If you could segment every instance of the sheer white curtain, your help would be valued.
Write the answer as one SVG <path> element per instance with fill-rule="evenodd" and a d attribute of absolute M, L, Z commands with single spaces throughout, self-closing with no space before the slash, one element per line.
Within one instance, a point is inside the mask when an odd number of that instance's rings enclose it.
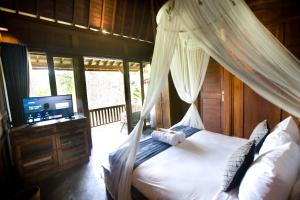
<path fill-rule="evenodd" d="M 138 144 L 142 131 L 142 121 L 149 112 L 156 101 L 158 97 L 164 82 L 167 78 L 169 68 L 171 64 L 179 33 L 191 37 L 186 43 L 189 48 L 200 48 L 220 63 L 230 72 L 238 77 L 263 97 L 276 105 L 293 114 L 300 118 L 300 61 L 294 56 L 259 22 L 243 0 L 173 0 L 162 8 L 159 13 L 159 23 L 151 66 L 151 75 L 149 89 L 145 101 L 140 121 L 131 133 L 128 140 L 118 149 L 122 152 L 117 159 L 117 165 L 111 166 L 112 176 L 112 187 L 115 199 L 130 200 L 131 176 L 135 159 Z M 185 96 L 181 89 L 179 89 L 181 97 Z M 195 92 L 201 85 L 201 83 L 194 89 Z M 184 47 L 180 47 L 180 51 L 184 51 Z M 173 10 L 171 5 L 175 5 Z M 202 63 L 199 67 L 203 67 Z M 193 98 L 190 98 L 192 103 Z M 181 88 L 181 86 L 175 88 Z"/>
<path fill-rule="evenodd" d="M 190 46 L 201 48 L 226 68 L 230 72 L 236 76 L 248 85 L 260 95 L 279 107 L 300 118 L 300 61 L 294 56 L 264 27 L 258 20 L 243 0 L 203 0 L 201 1 L 187 0 L 185 1 L 176 1 L 175 5 L 176 15 L 181 20 L 181 24 L 184 26 L 182 30 L 194 39 L 190 42 Z"/>
<path fill-rule="evenodd" d="M 135 161 L 138 144 L 142 133 L 143 126 L 143 122 L 146 117 L 147 116 L 158 99 L 163 86 L 168 77 L 169 69 L 171 64 L 174 51 L 178 37 L 178 33 L 173 31 L 168 32 L 163 29 L 164 28 L 171 29 L 176 29 L 179 24 L 174 21 L 170 21 L 169 16 L 162 19 L 161 24 L 163 24 L 163 28 L 160 28 L 160 24 L 157 29 L 156 43 L 151 64 L 150 83 L 148 89 L 141 114 L 141 119 L 130 134 L 128 139 L 118 149 L 123 152 L 117 156 L 119 157 L 115 158 L 117 163 L 111 163 L 111 185 L 108 187 L 111 189 L 115 199 L 124 200 L 131 200 L 130 190 L 131 186 L 131 181 L 133 166 Z"/>
<path fill-rule="evenodd" d="M 191 105 L 187 112 L 181 121 L 173 126 L 174 127 L 181 125 L 184 125 L 200 129 L 204 129 L 204 126 L 199 114 L 197 108 L 194 103 L 198 95 L 204 80 L 209 60 L 209 55 L 199 48 L 187 47 L 189 36 L 185 35 L 180 35 L 180 40 L 178 40 L 170 69 L 173 81 L 178 94 L 181 99 Z"/>

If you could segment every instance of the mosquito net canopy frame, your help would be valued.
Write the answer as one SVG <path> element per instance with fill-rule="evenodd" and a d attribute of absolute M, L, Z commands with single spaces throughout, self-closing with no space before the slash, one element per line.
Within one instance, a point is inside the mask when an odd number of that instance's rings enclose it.
<path fill-rule="evenodd" d="M 126 200 L 131 199 L 130 191 L 133 167 L 135 161 L 138 144 L 142 133 L 143 121 L 158 99 L 159 95 L 166 80 L 170 69 L 176 89 L 181 99 L 192 105 L 182 120 L 177 125 L 186 125 L 203 129 L 204 127 L 196 107 L 193 103 L 197 97 L 204 79 L 208 64 L 209 56 L 213 58 L 227 70 L 244 82 L 257 93 L 277 106 L 300 118 L 300 61 L 282 45 L 258 20 L 243 0 L 173 0 L 166 3 L 160 10 L 157 16 L 157 32 L 151 66 L 150 82 L 148 91 L 144 102 L 140 120 L 127 139 L 119 148 L 119 153 L 116 159 L 110 161 L 111 179 L 109 187 L 115 199 Z"/>

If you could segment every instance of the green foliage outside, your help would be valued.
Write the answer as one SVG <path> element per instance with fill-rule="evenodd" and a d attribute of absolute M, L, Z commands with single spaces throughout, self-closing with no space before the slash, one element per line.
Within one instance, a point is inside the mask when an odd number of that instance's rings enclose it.
<path fill-rule="evenodd" d="M 57 81 L 56 85 L 60 87 L 57 88 L 59 94 L 71 94 L 75 93 L 74 83 L 73 72 L 74 71 L 56 71 L 56 81 Z"/>

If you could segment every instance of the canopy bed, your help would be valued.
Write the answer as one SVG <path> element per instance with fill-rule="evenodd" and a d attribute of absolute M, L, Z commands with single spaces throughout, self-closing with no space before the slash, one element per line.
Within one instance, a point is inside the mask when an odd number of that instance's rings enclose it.
<path fill-rule="evenodd" d="M 300 63 L 258 20 L 243 0 L 192 0 L 178 1 L 173 0 L 166 3 L 160 10 L 157 16 L 158 25 L 153 56 L 150 83 L 141 114 L 140 120 L 125 142 L 113 154 L 115 158 L 110 160 L 110 175 L 107 187 L 114 198 L 124 200 L 131 199 L 130 191 L 132 185 L 149 198 L 158 199 L 206 199 L 218 198 L 223 199 L 238 199 L 234 190 L 215 196 L 222 184 L 221 177 L 224 172 L 226 162 L 238 147 L 247 146 L 240 149 L 246 151 L 247 156 L 253 147 L 248 140 L 220 135 L 206 131 L 196 107 L 194 103 L 202 86 L 210 56 L 222 64 L 224 68 L 244 82 L 260 95 L 272 103 L 294 115 L 300 118 Z M 183 119 L 173 127 L 185 126 L 199 129 L 200 131 L 192 135 L 179 145 L 173 146 L 156 155 L 134 169 L 135 162 L 144 120 L 158 98 L 170 69 L 179 98 L 191 105 Z M 264 157 L 259 155 L 258 165 L 271 155 L 275 154 L 279 164 L 284 157 L 285 153 L 289 151 L 298 156 L 293 166 L 296 171 L 293 175 L 297 176 L 300 161 L 299 148 L 295 143 L 299 141 L 288 135 L 286 140 L 278 139 L 281 147 L 269 149 Z M 282 138 L 283 133 L 272 131 L 271 135 L 279 135 L 278 138 Z M 204 177 L 208 169 L 212 175 L 209 180 Z M 293 124 L 290 118 L 280 124 Z M 178 175 L 187 173 L 188 180 Z M 176 184 L 182 184 L 183 180 L 186 185 L 181 188 Z M 162 181 L 155 182 L 157 177 L 163 177 Z M 293 132 L 299 135 L 299 129 Z M 292 183 L 296 178 L 288 180 Z M 193 182 L 199 183 L 196 187 Z"/>

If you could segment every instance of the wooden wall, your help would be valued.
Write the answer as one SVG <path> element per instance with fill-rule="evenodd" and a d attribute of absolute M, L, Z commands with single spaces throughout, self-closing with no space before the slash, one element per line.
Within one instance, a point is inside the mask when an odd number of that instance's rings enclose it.
<path fill-rule="evenodd" d="M 228 72 L 225 69 L 223 75 L 220 79 L 223 83 L 222 89 L 225 94 L 225 99 L 223 107 L 220 112 L 223 117 L 223 128 L 221 132 L 231 135 L 248 138 L 250 135 L 254 127 L 262 120 L 267 119 L 271 129 L 280 121 L 290 115 L 283 110 L 275 106 L 257 94 L 248 86 Z M 250 0 L 246 1 L 257 17 L 278 39 L 284 45 L 296 56 L 300 59 L 300 41 L 299 37 L 300 33 L 300 5 L 298 1 L 294 0 Z M 203 90 L 205 90 L 205 85 L 209 85 L 209 80 L 205 80 Z M 215 123 L 216 120 L 210 119 L 214 122 L 207 122 L 208 124 Z M 215 131 L 214 128 L 208 127 L 209 130 Z M 205 110 L 213 114 L 213 110 Z M 210 64 L 209 67 L 217 67 L 214 65 Z M 220 65 L 218 65 L 219 69 L 224 68 Z M 210 115 L 207 112 L 205 116 Z"/>
<path fill-rule="evenodd" d="M 299 39 L 300 31 L 300 2 L 296 0 L 250 0 L 247 1 L 254 13 L 258 18 L 278 39 L 281 43 L 291 51 L 294 55 L 300 59 L 300 37 Z M 236 80 L 234 84 L 239 86 L 241 89 L 234 94 L 233 99 L 237 95 L 243 97 L 239 104 L 232 108 L 235 113 L 239 113 L 239 117 L 242 123 L 236 125 L 232 124 L 237 128 L 233 132 L 233 134 L 248 138 L 256 124 L 262 120 L 267 119 L 271 129 L 280 121 L 290 115 L 283 110 L 277 107 L 258 95 L 250 88 L 245 84 L 238 80 Z"/>
<path fill-rule="evenodd" d="M 228 72 L 219 64 L 211 60 L 201 93 L 198 98 L 198 108 L 202 116 L 206 129 L 217 132 L 221 132 L 225 134 L 248 138 L 255 126 L 262 120 L 267 119 L 272 129 L 279 121 L 290 115 L 258 95 L 248 86 Z M 296 0 L 246 0 L 247 3 L 261 22 L 296 56 L 300 59 L 300 1 Z M 182 113 L 170 113 L 170 117 L 167 113 L 163 113 L 163 117 L 176 119 L 171 124 L 175 123 L 181 119 Z M 170 110 L 181 110 L 183 113 L 185 109 L 179 108 L 181 99 L 175 105 L 170 102 Z M 224 91 L 224 102 L 220 99 L 222 91 Z M 169 94 L 173 93 L 171 87 L 169 87 Z"/>

